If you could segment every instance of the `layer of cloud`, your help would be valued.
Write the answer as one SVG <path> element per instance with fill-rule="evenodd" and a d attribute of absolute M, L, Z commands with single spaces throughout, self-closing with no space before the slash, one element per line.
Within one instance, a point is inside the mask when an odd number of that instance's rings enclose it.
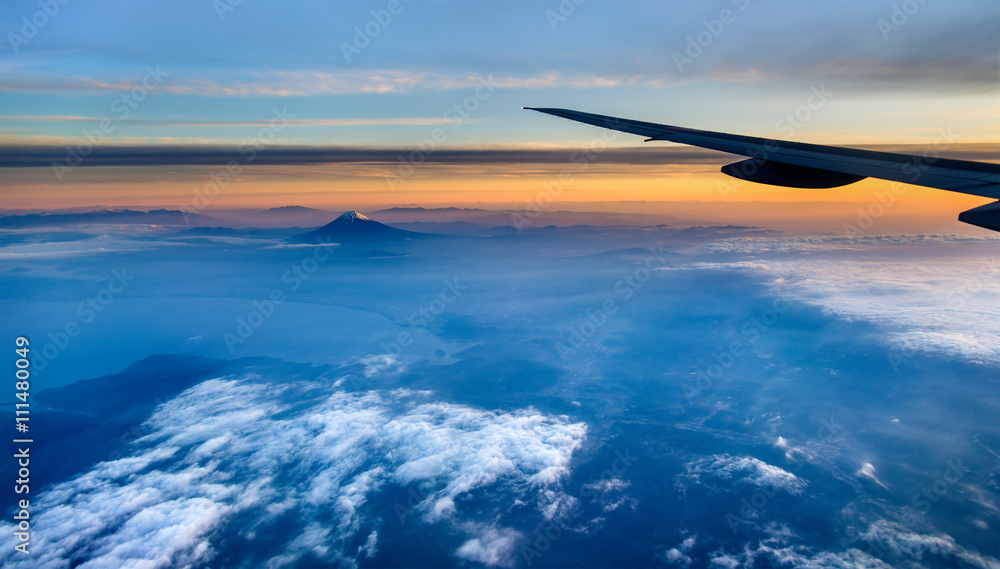
<path fill-rule="evenodd" d="M 724 254 L 738 254 L 743 261 L 697 264 L 702 268 L 747 270 L 760 275 L 779 293 L 789 298 L 820 306 L 826 311 L 847 319 L 874 322 L 886 328 L 886 337 L 904 359 L 923 350 L 977 362 L 1000 363 L 1000 262 L 994 253 L 1000 238 L 939 235 L 892 235 L 857 238 L 823 237 L 777 239 L 731 239 L 708 245 L 708 249 Z M 934 247 L 947 247 L 933 265 L 922 262 L 915 252 Z"/>
<path fill-rule="evenodd" d="M 481 75 L 473 73 L 452 73 L 390 69 L 367 69 L 329 72 L 308 70 L 292 71 L 272 71 L 246 74 L 241 78 L 225 81 L 203 78 L 173 79 L 156 87 L 158 92 L 185 95 L 236 97 L 249 96 L 283 97 L 364 94 L 408 93 L 419 91 L 441 91 L 487 87 L 497 89 L 602 88 L 630 85 L 662 85 L 668 78 L 654 75 L 600 75 L 551 72 L 529 75 Z M 0 85 L 0 91 L 36 93 L 73 91 L 82 92 L 130 92 L 136 85 L 135 80 L 37 75 L 32 76 L 8 77 Z"/>
<path fill-rule="evenodd" d="M 707 558 L 699 559 L 693 548 L 697 540 L 695 536 L 685 539 L 681 544 L 666 550 L 664 557 L 670 567 L 706 566 L 717 568 L 750 569 L 757 567 L 793 567 L 807 569 L 888 569 L 892 567 L 915 569 L 926 567 L 930 560 L 939 561 L 943 566 L 973 569 L 996 569 L 1000 564 L 995 558 L 972 552 L 957 544 L 954 539 L 945 534 L 927 534 L 905 529 L 897 524 L 883 520 L 872 523 L 859 523 L 850 540 L 855 547 L 848 547 L 841 551 L 823 551 L 811 545 L 793 544 L 795 536 L 783 525 L 771 524 L 765 529 L 767 537 L 742 543 L 741 548 L 728 551 L 716 549 L 707 553 Z"/>
<path fill-rule="evenodd" d="M 507 565 L 519 533 L 499 525 L 486 525 L 473 521 L 461 502 L 489 489 L 490 501 L 500 496 L 528 495 L 558 486 L 568 472 L 570 458 L 585 437 L 585 425 L 527 410 L 504 413 L 430 401 L 428 395 L 406 391 L 354 394 L 331 392 L 323 385 L 277 381 L 270 384 L 252 376 L 205 381 L 159 407 L 147 424 L 149 434 L 136 442 L 129 457 L 98 464 L 82 475 L 52 487 L 32 502 L 38 513 L 30 561 L 14 556 L 10 523 L 1 524 L 7 567 L 59 568 L 83 560 L 83 567 L 156 567 L 216 564 L 235 539 L 248 563 L 279 568 L 313 557 L 342 566 L 353 566 L 358 557 L 376 553 L 378 524 L 398 522 L 367 517 L 365 507 L 378 491 L 390 484 L 418 489 L 419 501 L 395 505 L 414 514 L 399 517 L 398 523 L 443 523 L 469 536 L 455 555 L 489 565 Z M 266 533 L 281 544 L 265 552 L 251 550 L 254 536 Z"/>
<path fill-rule="evenodd" d="M 987 569 L 997 569 L 1000 565 L 996 559 L 969 551 L 957 544 L 953 538 L 945 534 L 935 535 L 923 534 L 908 530 L 892 522 L 881 520 L 870 525 L 860 537 L 885 555 L 907 562 L 909 566 L 914 566 L 928 555 L 943 557 L 959 563 L 955 565 Z"/>
<path fill-rule="evenodd" d="M 421 126 L 430 125 L 451 125 L 456 121 L 443 118 L 399 117 L 397 118 L 348 118 L 334 119 L 330 118 L 290 119 L 283 119 L 281 123 L 291 126 L 354 126 L 399 125 Z M 262 127 L 273 126 L 272 120 L 234 120 L 224 121 L 212 119 L 162 120 L 116 119 L 118 123 L 142 125 L 164 126 L 201 127 Z M 108 117 L 97 116 L 47 115 L 0 115 L 0 122 L 40 122 L 67 123 L 80 122 L 97 124 Z M 464 122 L 472 122 L 476 119 L 464 119 Z"/>
<path fill-rule="evenodd" d="M 39 34 L 4 63 L 3 70 L 54 69 L 87 77 L 62 82 L 66 87 L 78 82 L 91 89 L 120 89 L 123 82 L 106 69 L 121 69 L 138 40 L 144 42 L 149 59 L 171 53 L 172 77 L 179 92 L 238 95 L 390 91 L 394 89 L 449 88 L 464 84 L 480 70 L 493 70 L 499 82 L 525 88 L 616 84 L 639 80 L 713 79 L 804 82 L 819 76 L 832 81 L 856 80 L 877 84 L 918 82 L 941 89 L 972 82 L 995 84 L 998 41 L 995 27 L 998 11 L 994 2 L 900 4 L 846 0 L 831 4 L 732 2 L 711 4 L 641 3 L 622 11 L 618 3 L 594 0 L 569 9 L 523 2 L 421 5 L 381 24 L 367 8 L 339 4 L 284 8 L 238 6 L 236 17 L 226 17 L 223 27 L 200 6 L 176 6 L 167 14 L 143 4 L 127 8 L 93 6 L 63 26 L 59 34 Z M 21 31 L 22 19 L 38 9 L 30 3 L 3 15 L 6 30 Z M 277 34 L 261 34 L 259 30 L 294 30 L 294 43 Z M 118 29 L 119 18 L 135 23 L 129 31 Z M 173 24 L 179 33 L 149 33 Z M 677 65 L 677 55 L 692 58 L 682 70 Z M 353 57 L 343 51 L 351 44 L 360 51 Z M 787 49 L 788 37 L 797 38 L 796 49 Z M 18 88 L 41 88 L 23 80 Z M 93 60 L 120 64 L 93 66 Z M 48 65 L 33 65 L 44 56 Z M 90 56 L 83 66 L 81 50 Z"/>
<path fill-rule="evenodd" d="M 224 165 L 232 161 L 246 163 L 247 155 L 239 152 L 242 143 L 235 140 L 233 144 L 170 143 L 158 144 L 105 144 L 94 147 L 81 166 Z M 515 164 L 555 164 L 568 165 L 580 160 L 583 152 L 591 152 L 582 148 L 541 147 L 529 144 L 512 146 L 455 148 L 438 148 L 432 152 L 419 154 L 420 163 L 450 165 Z M 282 146 L 272 145 L 256 151 L 252 161 L 253 165 L 267 165 L 329 163 L 369 163 L 398 165 L 406 162 L 416 149 L 411 147 L 315 146 Z M 600 164 L 646 165 L 693 164 L 720 165 L 739 160 L 734 155 L 694 147 L 673 145 L 649 145 L 641 147 L 615 147 L 602 150 L 599 156 Z M 7 137 L 0 146 L 0 167 L 26 167 L 51 168 L 52 163 L 66 160 L 67 145 L 80 142 L 66 138 L 61 146 L 48 139 L 37 145 L 32 137 L 15 140 Z M 951 159 L 988 160 L 995 158 L 999 146 L 982 144 L 954 145 L 948 155 Z M 867 146 L 876 150 L 918 154 L 924 149 L 918 145 Z"/>
<path fill-rule="evenodd" d="M 943 561 L 943 566 L 974 569 L 996 569 L 1000 564 L 996 559 L 969 551 L 957 544 L 950 536 L 942 534 L 926 534 L 905 530 L 896 524 L 882 520 L 871 524 L 856 537 L 863 546 L 858 548 L 851 547 L 842 552 L 818 551 L 810 546 L 786 544 L 786 539 L 772 537 L 753 544 L 747 542 L 742 551 L 729 553 L 715 552 L 711 559 L 712 567 L 748 568 L 763 566 L 793 567 L 807 569 L 887 569 L 894 567 L 918 569 L 926 566 L 931 559 Z"/>
<path fill-rule="evenodd" d="M 122 146 L 102 145 L 93 148 L 92 153 L 81 162 L 82 166 L 223 165 L 234 160 L 244 164 L 247 159 L 246 154 L 240 154 L 237 146 L 198 145 L 178 146 Z M 253 165 L 328 163 L 380 163 L 398 165 L 414 152 L 414 148 L 333 147 L 285 147 L 271 146 L 257 151 L 253 159 Z M 569 148 L 544 149 L 534 148 L 440 148 L 430 153 L 420 153 L 421 163 L 436 164 L 571 164 L 571 158 L 580 159 L 581 149 Z M 732 157 L 717 152 L 687 147 L 666 147 L 649 146 L 632 148 L 611 148 L 601 152 L 601 164 L 630 164 L 657 165 L 673 163 L 724 163 Z M 53 161 L 65 160 L 67 151 L 65 146 L 0 146 L 0 167 L 35 167 L 50 168 Z"/>
<path fill-rule="evenodd" d="M 87 256 L 120 253 L 133 253 L 152 249 L 163 246 L 183 246 L 183 243 L 158 242 L 123 239 L 109 235 L 101 235 L 93 238 L 75 241 L 35 243 L 10 245 L 0 248 L 0 260 L 42 260 L 72 258 Z"/>
<path fill-rule="evenodd" d="M 1000 242 L 1000 238 L 992 235 L 975 236 L 961 235 L 903 235 L 875 235 L 858 237 L 816 236 L 781 237 L 777 238 L 743 237 L 723 240 L 702 246 L 705 250 L 721 253 L 737 253 L 746 255 L 768 253 L 835 251 L 855 250 L 876 247 L 955 243 Z"/>

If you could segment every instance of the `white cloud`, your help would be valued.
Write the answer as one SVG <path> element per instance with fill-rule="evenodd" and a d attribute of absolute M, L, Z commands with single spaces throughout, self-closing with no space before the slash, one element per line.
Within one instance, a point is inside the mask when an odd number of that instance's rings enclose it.
<path fill-rule="evenodd" d="M 630 486 L 630 482 L 624 481 L 618 478 L 611 479 L 603 479 L 596 482 L 583 485 L 583 488 L 588 490 L 605 493 L 624 490 Z"/>
<path fill-rule="evenodd" d="M 673 567 L 689 567 L 692 563 L 692 558 L 687 555 L 693 547 L 696 541 L 696 537 L 692 536 L 683 540 L 679 546 L 670 549 L 665 552 L 665 558 L 669 565 Z"/>
<path fill-rule="evenodd" d="M 316 243 L 312 244 L 308 243 L 282 243 L 261 248 L 263 249 L 295 249 L 299 248 L 328 247 L 339 246 L 339 243 Z"/>
<path fill-rule="evenodd" d="M 880 486 L 886 489 L 889 489 L 880 481 L 876 475 L 876 470 L 873 464 L 869 462 L 865 462 L 855 474 L 856 476 L 868 478 L 875 482 Z"/>
<path fill-rule="evenodd" d="M 344 118 L 336 119 L 322 118 L 300 119 L 296 118 L 286 119 L 288 124 L 294 126 L 354 126 L 377 125 L 409 125 L 414 126 L 437 125 L 450 125 L 455 121 L 443 118 L 407 117 L 395 118 Z M 260 127 L 271 126 L 271 120 L 222 120 L 214 119 L 192 120 L 156 120 L 118 119 L 118 123 L 163 126 L 200 127 Z M 71 122 L 99 123 L 104 117 L 92 116 L 37 115 L 1 115 L 0 122 Z M 474 122 L 474 118 L 467 121 Z"/>
<path fill-rule="evenodd" d="M 892 567 L 920 568 L 928 566 L 929 556 L 936 556 L 942 567 L 972 567 L 984 569 L 999 569 L 1000 565 L 996 559 L 969 551 L 957 544 L 951 536 L 921 534 L 909 531 L 894 523 L 881 520 L 867 526 L 867 530 L 855 535 L 850 541 L 862 544 L 856 548 L 851 547 L 839 552 L 829 551 L 816 551 L 813 547 L 804 545 L 774 546 L 776 542 L 784 541 L 792 535 L 787 531 L 779 530 L 777 534 L 781 539 L 774 539 L 775 530 L 770 531 L 773 537 L 760 541 L 744 543 L 739 550 L 729 552 L 719 549 L 710 554 L 711 567 L 749 568 L 754 567 L 794 567 L 798 569 L 888 569 Z M 667 551 L 667 559 L 673 561 L 675 566 L 682 566 L 687 555 L 677 548 Z"/>
<path fill-rule="evenodd" d="M 945 534 L 935 535 L 921 534 L 907 530 L 895 523 L 881 520 L 870 525 L 867 531 L 859 537 L 870 543 L 878 550 L 914 562 L 921 561 L 926 553 L 938 555 L 950 560 L 961 560 L 971 566 L 986 569 L 1000 569 L 1000 563 L 997 559 L 969 551 L 957 544 L 953 538 Z"/>
<path fill-rule="evenodd" d="M 62 568 L 74 560 L 84 560 L 82 567 L 159 567 L 210 564 L 218 557 L 218 537 L 248 539 L 264 534 L 285 544 L 246 562 L 274 567 L 292 565 L 306 554 L 351 567 L 359 556 L 376 554 L 378 522 L 365 516 L 367 503 L 387 484 L 416 485 L 428 491 L 413 507 L 424 523 L 444 523 L 470 536 L 455 555 L 487 564 L 506 565 L 519 534 L 510 529 L 474 524 L 462 501 L 489 487 L 491 499 L 555 490 L 568 472 L 569 460 L 586 435 L 585 425 L 527 410 L 496 412 L 429 400 L 428 394 L 399 390 L 387 394 L 330 392 L 328 384 L 274 381 L 249 376 L 205 381 L 160 406 L 146 424 L 147 435 L 135 442 L 129 457 L 98 464 L 80 476 L 50 488 L 33 501 L 37 513 L 31 561 L 13 555 L 12 524 L 0 521 L 0 542 L 6 567 Z M 288 511 L 296 511 L 295 522 L 289 525 Z"/>
<path fill-rule="evenodd" d="M 692 268 L 719 270 L 747 270 L 766 278 L 775 292 L 789 299 L 819 306 L 826 312 L 848 320 L 863 320 L 881 325 L 891 346 L 906 360 L 920 350 L 993 365 L 1000 362 L 1000 259 L 995 255 L 1000 238 L 939 235 L 891 235 L 849 239 L 844 237 L 750 238 L 727 239 L 704 247 L 726 256 L 738 254 L 741 260 L 729 262 L 695 263 Z"/>
<path fill-rule="evenodd" d="M 699 482 L 704 475 L 727 480 L 734 479 L 740 482 L 760 487 L 786 491 L 792 494 L 800 494 L 806 485 L 806 481 L 800 479 L 793 474 L 752 457 L 742 457 L 723 454 L 706 457 L 686 463 L 684 476 Z"/>
<path fill-rule="evenodd" d="M 550 521 L 555 520 L 563 520 L 572 519 L 573 515 L 580 507 L 578 499 L 563 492 L 548 489 L 540 493 L 539 500 L 539 507 L 545 519 Z"/>
<path fill-rule="evenodd" d="M 676 548 L 672 548 L 666 551 L 665 556 L 666 560 L 671 566 L 680 567 L 687 567 L 691 565 L 692 559 L 680 551 Z"/>
<path fill-rule="evenodd" d="M 280 248 L 276 246 L 262 246 L 267 243 L 276 243 L 275 239 L 263 238 L 204 235 L 188 234 L 184 235 L 176 235 L 165 237 L 165 240 L 187 242 L 191 241 L 198 242 L 207 241 L 217 243 L 239 246 L 253 246 L 263 249 Z"/>
<path fill-rule="evenodd" d="M 377 547 L 378 535 L 377 531 L 372 531 L 369 535 L 364 545 L 359 547 L 359 558 L 362 554 L 366 557 L 374 557 L 377 552 Z"/>
<path fill-rule="evenodd" d="M 34 243 L 10 245 L 0 248 L 0 260 L 55 259 L 69 258 L 114 253 L 130 253 L 148 250 L 167 245 L 183 246 L 185 244 L 144 241 L 137 241 L 122 239 L 108 235 L 101 235 L 96 237 L 77 241 Z"/>
<path fill-rule="evenodd" d="M 374 376 L 382 373 L 388 370 L 394 370 L 399 371 L 403 369 L 402 365 L 392 354 L 381 354 L 377 355 L 370 355 L 360 359 L 359 362 L 365 365 L 363 373 L 366 378 L 370 378 Z"/>
<path fill-rule="evenodd" d="M 723 569 L 736 569 L 741 566 L 741 562 L 734 556 L 726 554 L 722 554 L 710 559 L 711 567 Z"/>
<path fill-rule="evenodd" d="M 634 510 L 638 503 L 635 498 L 624 493 L 631 484 L 627 481 L 617 478 L 612 479 L 603 479 L 593 483 L 583 485 L 582 488 L 587 495 L 597 495 L 602 505 L 604 512 L 611 512 L 626 504 Z"/>
<path fill-rule="evenodd" d="M 826 552 L 812 553 L 807 547 L 792 547 L 777 549 L 766 546 L 760 546 L 757 551 L 747 553 L 748 561 L 756 557 L 761 557 L 772 560 L 778 565 L 800 569 L 890 569 L 889 565 L 857 549 L 849 549 L 841 553 Z"/>
<path fill-rule="evenodd" d="M 531 75 L 482 76 L 472 73 L 450 73 L 393 69 L 355 69 L 339 71 L 271 71 L 248 74 L 227 82 L 221 82 L 213 79 L 188 77 L 159 86 L 156 90 L 173 94 L 207 96 L 267 96 L 272 97 L 386 93 L 406 93 L 420 90 L 437 91 L 477 88 L 487 82 L 498 89 L 595 88 L 631 85 L 655 85 L 664 83 L 664 77 L 656 75 L 623 75 L 569 74 L 549 71 Z M 126 79 L 96 80 L 84 77 L 58 77 L 35 74 L 1 82 L 0 90 L 12 92 L 83 91 L 89 92 L 100 91 L 120 92 L 129 91 L 135 86 Z M 80 120 L 81 116 L 56 117 L 66 120 Z M 414 121 L 427 119 L 400 119 Z"/>
<path fill-rule="evenodd" d="M 825 252 L 834 251 L 857 251 L 876 247 L 962 243 L 991 243 L 1000 241 L 999 237 L 991 236 L 946 235 L 931 234 L 933 235 L 877 235 L 858 237 L 819 236 L 775 237 L 741 237 L 726 239 L 704 245 L 703 249 L 718 253 L 737 253 L 743 255 L 770 253 Z"/>
<path fill-rule="evenodd" d="M 461 558 L 491 566 L 510 567 L 514 565 L 514 551 L 518 542 L 524 539 L 523 534 L 508 528 L 483 527 L 472 531 L 479 535 L 467 541 L 457 550 L 456 555 Z"/>

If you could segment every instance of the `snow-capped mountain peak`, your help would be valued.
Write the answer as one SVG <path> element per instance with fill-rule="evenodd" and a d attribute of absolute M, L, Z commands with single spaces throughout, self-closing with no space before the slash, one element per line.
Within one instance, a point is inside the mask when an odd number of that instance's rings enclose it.
<path fill-rule="evenodd" d="M 372 221 L 370 218 L 356 211 L 348 211 L 339 216 L 334 222 L 341 223 L 352 223 L 356 221 Z"/>

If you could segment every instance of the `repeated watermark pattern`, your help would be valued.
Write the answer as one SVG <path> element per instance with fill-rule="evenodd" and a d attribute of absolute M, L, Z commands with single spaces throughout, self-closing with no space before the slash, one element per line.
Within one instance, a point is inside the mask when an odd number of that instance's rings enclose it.
<path fill-rule="evenodd" d="M 609 120 L 607 129 L 598 137 L 593 138 L 589 143 L 587 149 L 572 152 L 569 160 L 571 167 L 561 170 L 554 181 L 543 183 L 543 191 L 532 198 L 525 199 L 526 205 L 520 213 L 510 213 L 511 222 L 519 234 L 529 227 L 549 208 L 559 200 L 565 188 L 573 183 L 577 175 L 587 171 L 590 167 L 607 148 L 609 143 L 616 141 L 622 134 L 618 131 L 612 129 L 616 121 Z"/>
<path fill-rule="evenodd" d="M 879 19 L 877 22 L 877 27 L 882 36 L 884 41 L 888 41 L 891 34 L 898 31 L 909 22 L 911 17 L 919 11 L 922 6 L 926 4 L 928 0 L 905 0 L 902 2 L 893 4 L 891 14 L 888 19 Z"/>
<path fill-rule="evenodd" d="M 178 205 L 177 209 L 182 212 L 186 224 L 191 225 L 191 216 L 202 212 L 210 205 L 211 201 L 220 195 L 222 191 L 229 187 L 233 180 L 242 173 L 245 166 L 252 164 L 257 157 L 257 153 L 275 140 L 276 135 L 284 130 L 295 116 L 287 111 L 287 106 L 279 110 L 276 108 L 272 110 L 272 117 L 267 125 L 261 128 L 256 135 L 248 138 L 238 145 L 236 149 L 241 158 L 228 161 L 225 168 L 209 172 L 209 180 L 201 187 L 194 188 L 190 204 Z"/>
<path fill-rule="evenodd" d="M 360 55 L 364 49 L 371 45 L 372 41 L 381 35 L 384 30 L 393 22 L 394 17 L 402 13 L 405 7 L 402 0 L 389 0 L 383 9 L 370 11 L 371 19 L 361 26 L 355 26 L 353 30 L 355 32 L 351 42 L 340 41 L 339 47 L 346 62 L 350 64 L 355 56 Z"/>
<path fill-rule="evenodd" d="M 114 99 L 110 105 L 110 110 L 114 118 L 105 118 L 100 121 L 96 128 L 81 130 L 82 140 L 75 144 L 66 145 L 66 156 L 64 160 L 52 162 L 52 171 L 59 182 L 64 182 L 65 176 L 83 163 L 84 159 L 92 154 L 95 147 L 109 138 L 116 128 L 118 123 L 127 120 L 131 114 L 163 81 L 170 74 L 157 65 L 153 67 L 148 65 L 145 69 L 146 73 L 140 81 L 127 89 L 125 93 Z"/>
<path fill-rule="evenodd" d="M 461 297 L 463 291 L 468 289 L 467 285 L 461 285 L 456 277 L 443 280 L 444 285 L 430 302 L 422 305 L 408 315 L 405 319 L 410 326 L 427 329 L 449 306 Z M 413 335 L 408 330 L 401 330 L 393 341 L 381 344 L 382 353 L 394 357 L 401 355 L 404 349 L 412 345 L 414 341 Z"/>
<path fill-rule="evenodd" d="M 297 291 L 318 269 L 321 263 L 329 259 L 332 250 L 340 244 L 330 241 L 328 236 L 327 239 L 318 238 L 312 248 L 312 253 L 288 268 L 281 276 L 282 286 L 273 288 L 265 298 L 254 300 L 250 311 L 244 316 L 236 317 L 236 326 L 231 330 L 223 333 L 222 338 L 230 354 L 234 353 L 237 347 L 243 344 L 275 314 L 278 308 L 288 300 L 288 293 Z"/>
<path fill-rule="evenodd" d="M 824 82 L 818 86 L 814 85 L 810 87 L 809 92 L 804 102 L 785 114 L 775 122 L 774 128 L 775 132 L 790 138 L 810 121 L 828 102 L 832 93 L 828 91 Z M 723 201 L 729 201 L 729 194 L 739 190 L 747 182 L 746 178 L 752 177 L 756 173 L 758 166 L 753 160 L 746 160 L 739 163 L 738 170 L 742 177 L 726 179 L 717 183 L 717 188 Z M 770 155 L 781 149 L 778 141 L 768 140 L 763 145 L 762 149 L 755 150 L 749 157 L 758 161 L 767 161 Z"/>
<path fill-rule="evenodd" d="M 738 20 L 738 12 L 725 8 L 719 12 L 718 18 L 702 21 L 703 30 L 685 38 L 687 43 L 683 51 L 673 51 L 672 58 L 679 74 L 684 72 L 685 68 L 693 63 L 705 53 L 724 33 L 727 28 Z M 731 0 L 736 6 L 740 12 L 744 11 L 750 6 L 751 0 Z"/>
<path fill-rule="evenodd" d="M 777 495 L 779 487 L 766 485 L 759 488 L 748 497 L 740 497 L 740 505 L 735 514 L 729 511 L 724 518 L 735 536 L 743 525 L 754 525 L 770 501 Z M 805 441 L 803 446 L 807 447 L 817 444 L 828 443 L 843 432 L 843 428 L 835 422 L 834 417 L 820 419 L 820 425 L 815 436 Z M 809 461 L 797 459 L 795 454 L 786 454 L 787 458 L 796 465 L 786 472 L 796 476 Z"/>
<path fill-rule="evenodd" d="M 224 21 L 227 16 L 232 13 L 240 6 L 243 4 L 244 0 L 213 0 L 212 7 L 220 21 Z"/>
<path fill-rule="evenodd" d="M 399 183 L 413 176 L 417 167 L 427 161 L 449 138 L 449 132 L 441 127 L 436 127 L 428 137 L 415 141 L 416 148 L 407 154 L 399 156 L 395 173 L 384 177 L 391 191 L 395 191 Z M 492 75 L 476 77 L 479 84 L 471 93 L 458 102 L 453 103 L 441 116 L 451 124 L 451 132 L 455 131 L 465 124 L 480 107 L 483 102 L 487 101 L 496 90 Z"/>
<path fill-rule="evenodd" d="M 995 255 L 990 258 L 984 258 L 979 268 L 974 274 L 970 273 L 963 283 L 946 294 L 950 309 L 959 310 L 965 307 L 970 295 L 979 293 L 987 283 L 995 282 L 1000 276 L 1000 263 Z M 916 345 L 905 344 L 894 348 L 887 353 L 889 363 L 895 373 L 899 373 L 903 366 L 919 353 Z"/>
<path fill-rule="evenodd" d="M 21 48 L 29 43 L 62 12 L 64 6 L 68 5 L 72 0 L 41 0 L 37 1 L 38 10 L 30 15 L 21 18 L 21 26 L 17 31 L 8 32 L 7 39 L 15 54 L 20 52 Z"/>
<path fill-rule="evenodd" d="M 854 223 L 848 222 L 843 225 L 844 236 L 851 238 L 861 237 L 875 225 L 876 221 L 883 217 L 896 202 L 896 197 L 904 194 L 907 190 L 907 185 L 901 182 L 891 182 L 889 190 L 875 192 L 875 198 L 867 206 L 858 208 L 858 215 Z M 918 184 L 921 178 L 934 163 L 941 157 L 941 153 L 953 145 L 958 137 L 949 126 L 947 129 L 939 129 L 931 146 L 924 149 L 920 155 L 915 155 L 902 166 L 902 171 L 908 179 L 908 184 Z"/>
<path fill-rule="evenodd" d="M 759 313 L 746 319 L 742 326 L 737 330 L 733 330 L 738 338 L 718 347 L 712 351 L 713 362 L 704 368 L 696 370 L 696 377 L 694 381 L 683 386 L 682 390 L 689 403 L 703 393 L 714 388 L 716 384 L 737 361 L 742 356 L 759 341 L 763 334 L 772 328 L 789 308 L 789 300 L 783 297 L 778 297 L 773 300 L 770 306 Z"/>
<path fill-rule="evenodd" d="M 68 348 L 74 338 L 80 335 L 85 325 L 90 324 L 120 296 L 135 278 L 124 266 L 120 268 L 112 270 L 106 284 L 93 295 L 80 302 L 76 307 L 74 312 L 79 319 L 74 318 L 70 319 L 59 329 L 47 335 L 49 342 L 33 351 L 32 366 L 39 371 L 43 370 L 64 351 Z"/>
<path fill-rule="evenodd" d="M 587 0 L 562 0 L 553 8 L 547 9 L 544 14 L 546 20 L 553 31 L 556 31 L 558 25 L 565 22 L 576 13 L 578 7 L 585 3 Z"/>
<path fill-rule="evenodd" d="M 648 248 L 650 253 L 643 262 L 616 281 L 612 287 L 613 294 L 604 299 L 595 309 L 584 311 L 580 320 L 567 331 L 566 340 L 556 342 L 555 349 L 563 362 L 585 345 L 601 330 L 620 309 L 620 303 L 630 301 L 659 270 L 667 266 L 666 252 L 662 244 L 658 250 Z"/>

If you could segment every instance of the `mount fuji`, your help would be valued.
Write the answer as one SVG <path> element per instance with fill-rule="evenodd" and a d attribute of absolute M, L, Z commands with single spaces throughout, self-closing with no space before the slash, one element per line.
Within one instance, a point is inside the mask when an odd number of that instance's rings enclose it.
<path fill-rule="evenodd" d="M 296 242 L 311 243 L 321 241 L 352 242 L 394 240 L 401 240 L 425 236 L 425 234 L 398 229 L 376 221 L 356 211 L 347 211 L 328 224 L 315 230 L 301 234 L 293 238 Z"/>

